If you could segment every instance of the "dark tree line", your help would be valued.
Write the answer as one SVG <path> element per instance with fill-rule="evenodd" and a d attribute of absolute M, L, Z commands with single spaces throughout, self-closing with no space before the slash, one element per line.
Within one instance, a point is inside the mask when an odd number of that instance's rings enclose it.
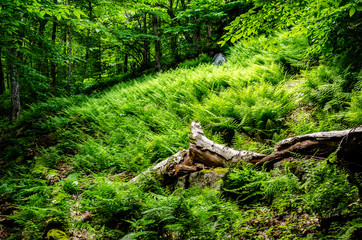
<path fill-rule="evenodd" d="M 81 92 L 84 87 L 90 84 L 96 83 L 130 71 L 160 71 L 175 62 L 218 48 L 217 42 L 224 32 L 223 28 L 237 16 L 248 4 L 243 1 L 210 1 L 206 0 L 196 1 L 185 0 L 149 1 L 113 1 L 83 0 L 42 0 L 32 1 L 18 0 L 12 1 L 8 0 L 0 2 L 0 85 L 2 117 L 11 117 L 12 122 L 19 116 L 21 109 L 32 103 L 45 100 L 51 97 L 70 95 Z"/>

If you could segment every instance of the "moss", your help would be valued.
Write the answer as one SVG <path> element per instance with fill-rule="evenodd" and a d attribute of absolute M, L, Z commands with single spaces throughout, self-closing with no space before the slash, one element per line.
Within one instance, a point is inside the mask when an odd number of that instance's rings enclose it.
<path fill-rule="evenodd" d="M 228 168 L 216 167 L 218 168 L 207 169 L 201 170 L 200 173 L 204 174 L 210 172 L 214 172 L 218 174 L 226 174 L 228 172 L 229 168 Z"/>
<path fill-rule="evenodd" d="M 47 239 L 62 240 L 70 240 L 70 239 L 63 231 L 56 229 L 51 229 L 47 234 Z"/>

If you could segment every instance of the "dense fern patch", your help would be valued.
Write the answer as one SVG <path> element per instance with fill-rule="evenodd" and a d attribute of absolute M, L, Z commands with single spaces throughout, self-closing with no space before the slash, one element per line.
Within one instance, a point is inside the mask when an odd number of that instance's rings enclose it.
<path fill-rule="evenodd" d="M 247 165 L 231 170 L 224 180 L 223 190 L 218 192 L 207 189 L 170 190 L 161 186 L 157 179 L 146 179 L 137 186 L 126 183 L 130 178 L 188 145 L 189 124 L 195 119 L 201 122 L 208 137 L 213 140 L 236 148 L 265 153 L 271 152 L 275 142 L 294 135 L 353 127 L 361 125 L 361 83 L 359 75 L 342 72 L 332 66 L 314 66 L 304 54 L 307 42 L 303 36 L 294 37 L 281 34 L 274 37 L 275 47 L 267 48 L 268 38 L 254 39 L 246 45 L 241 41 L 227 53 L 228 62 L 219 67 L 205 62 L 205 57 L 181 64 L 179 68 L 155 75 L 146 75 L 129 82 L 120 84 L 93 97 L 79 96 L 71 98 L 60 98 L 30 107 L 15 124 L 9 127 L 2 124 L 1 161 L 6 167 L 1 170 L 0 194 L 3 205 L 10 204 L 6 212 L 1 212 L 11 224 L 15 239 L 38 239 L 59 236 L 67 240 L 71 236 L 83 239 L 218 239 L 303 238 L 310 239 L 351 238 L 361 226 L 361 211 L 356 188 L 349 184 L 346 173 L 327 162 L 302 161 L 295 163 L 287 163 L 270 173 Z M 5 229 L 10 225 L 1 224 Z"/>

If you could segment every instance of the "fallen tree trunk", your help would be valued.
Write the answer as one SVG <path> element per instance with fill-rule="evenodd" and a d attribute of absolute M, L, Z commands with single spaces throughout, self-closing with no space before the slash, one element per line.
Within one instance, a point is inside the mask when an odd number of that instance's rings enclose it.
<path fill-rule="evenodd" d="M 343 131 L 321 132 L 298 136 L 286 139 L 280 142 L 275 145 L 275 150 L 272 154 L 266 155 L 244 150 L 239 150 L 216 143 L 207 138 L 203 131 L 200 123 L 193 121 L 191 125 L 190 144 L 189 149 L 181 151 L 152 167 L 130 181 L 139 181 L 140 178 L 154 175 L 158 178 L 173 177 L 181 177 L 202 169 L 216 167 L 235 167 L 240 161 L 263 165 L 269 168 L 273 168 L 274 164 L 281 161 L 304 158 L 323 159 L 327 158 L 331 153 L 335 152 L 339 149 L 345 149 L 339 152 L 339 158 L 361 166 L 362 152 L 362 126 L 357 128 Z"/>
<path fill-rule="evenodd" d="M 190 169 L 192 171 L 209 167 L 220 167 L 224 166 L 229 167 L 235 167 L 239 161 L 249 162 L 254 161 L 258 161 L 265 157 L 265 155 L 249 151 L 239 150 L 216 143 L 208 139 L 205 135 L 203 131 L 200 123 L 193 121 L 191 125 L 190 144 L 188 151 L 183 161 L 176 166 L 174 170 L 169 171 L 169 175 L 176 175 L 180 173 L 189 171 L 189 167 L 194 167 L 194 169 Z"/>
<path fill-rule="evenodd" d="M 362 146 L 360 141 L 362 138 L 362 127 L 358 127 L 358 128 L 340 131 L 320 132 L 297 136 L 283 140 L 276 144 L 274 152 L 267 156 L 257 163 L 257 165 L 264 165 L 268 168 L 270 168 L 277 162 L 287 159 L 307 158 L 320 159 L 324 159 L 341 148 L 344 149 L 353 142 L 353 148 L 349 148 L 348 152 L 353 151 L 354 158 L 361 160 L 362 158 Z M 348 141 L 353 138 L 355 141 Z M 349 157 L 351 162 L 354 160 Z M 342 146 L 343 140 L 344 144 Z"/>

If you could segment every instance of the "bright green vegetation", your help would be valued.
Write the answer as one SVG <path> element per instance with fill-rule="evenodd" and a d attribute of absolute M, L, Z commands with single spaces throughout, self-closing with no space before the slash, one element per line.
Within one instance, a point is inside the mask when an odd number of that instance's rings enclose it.
<path fill-rule="evenodd" d="M 306 133 L 351 128 L 362 124 L 362 88 L 360 75 L 341 69 L 335 65 L 314 65 L 304 54 L 308 43 L 302 35 L 291 37 L 287 32 L 269 39 L 261 37 L 244 44 L 240 42 L 227 53 L 228 62 L 222 66 L 214 66 L 207 63 L 197 64 L 196 60 L 185 62 L 179 68 L 154 75 L 146 75 L 115 86 L 109 90 L 90 97 L 79 95 L 69 98 L 54 98 L 49 101 L 30 106 L 12 126 L 1 126 L 6 140 L 2 139 L 1 164 L 0 205 L 8 206 L 11 226 L 12 239 L 68 239 L 72 236 L 84 239 L 310 239 L 353 239 L 362 226 L 361 206 L 359 202 L 357 188 L 348 182 L 346 173 L 331 162 L 336 162 L 333 155 L 327 160 L 320 162 L 305 160 L 295 163 L 285 163 L 279 168 L 270 172 L 243 164 L 228 173 L 221 192 L 204 189 L 173 190 L 163 186 L 155 179 L 146 179 L 137 185 L 127 184 L 127 180 L 152 165 L 188 146 L 189 125 L 194 118 L 201 122 L 208 137 L 214 141 L 242 149 L 265 153 L 271 153 L 275 142 L 287 137 Z M 271 49 L 264 46 L 271 40 L 277 44 Z M 200 62 L 206 59 L 201 55 Z"/>

